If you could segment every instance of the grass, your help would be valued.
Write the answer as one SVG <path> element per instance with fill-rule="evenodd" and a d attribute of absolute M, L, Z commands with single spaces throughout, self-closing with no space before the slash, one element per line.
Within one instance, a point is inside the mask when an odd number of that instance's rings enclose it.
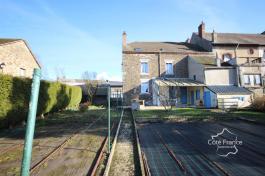
<path fill-rule="evenodd" d="M 180 119 L 184 118 L 189 120 L 190 119 L 200 119 L 217 118 L 215 119 L 223 118 L 227 119 L 231 118 L 235 118 L 242 117 L 257 120 L 264 121 L 265 123 L 265 113 L 261 112 L 257 112 L 248 110 L 239 110 L 227 112 L 223 112 L 222 110 L 214 109 L 205 109 L 185 108 L 174 108 L 171 110 L 166 110 L 168 111 L 162 110 L 146 110 L 134 111 L 134 114 L 137 119 L 146 119 L 150 118 L 167 119 L 175 119 L 179 118 Z"/>

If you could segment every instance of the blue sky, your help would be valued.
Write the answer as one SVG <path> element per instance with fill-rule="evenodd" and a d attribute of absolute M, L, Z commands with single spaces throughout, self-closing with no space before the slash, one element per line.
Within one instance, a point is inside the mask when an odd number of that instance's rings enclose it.
<path fill-rule="evenodd" d="M 0 0 L 0 19 L 1 23 L 0 32 L 0 38 L 22 38 L 27 40 L 33 51 L 43 65 L 43 73 L 45 78 L 54 79 L 63 72 L 67 78 L 81 78 L 82 73 L 85 71 L 97 72 L 101 77 L 114 80 L 121 79 L 121 35 L 124 30 L 128 33 L 128 42 L 137 41 L 183 41 L 190 37 L 193 31 L 197 31 L 197 27 L 202 20 L 206 23 L 206 30 L 220 32 L 262 33 L 265 29 L 265 12 L 264 14 L 265 1 L 253 0 L 249 1 L 237 0 L 137 0 L 130 1 L 120 0 L 103 0 L 99 1 L 77 0 L 73 1 L 53 0 Z"/>

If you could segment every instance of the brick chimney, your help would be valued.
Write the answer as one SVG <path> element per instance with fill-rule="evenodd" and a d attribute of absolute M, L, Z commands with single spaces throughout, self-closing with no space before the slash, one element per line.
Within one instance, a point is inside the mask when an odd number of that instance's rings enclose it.
<path fill-rule="evenodd" d="M 212 36 L 212 42 L 216 42 L 217 40 L 217 34 L 213 29 Z"/>
<path fill-rule="evenodd" d="M 127 35 L 125 31 L 124 31 L 122 35 L 122 47 L 124 48 L 126 46 L 127 42 Z"/>
<path fill-rule="evenodd" d="M 205 25 L 203 21 L 202 21 L 198 28 L 198 33 L 201 38 L 204 38 L 205 36 Z"/>

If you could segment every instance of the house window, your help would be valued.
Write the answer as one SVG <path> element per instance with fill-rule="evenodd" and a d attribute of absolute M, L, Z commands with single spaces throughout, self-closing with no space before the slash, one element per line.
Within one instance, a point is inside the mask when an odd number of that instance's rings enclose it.
<path fill-rule="evenodd" d="M 26 76 L 26 70 L 24 68 L 20 68 L 19 71 L 19 76 L 24 77 Z"/>
<path fill-rule="evenodd" d="M 261 58 L 258 58 L 251 61 L 251 62 L 255 64 L 256 63 L 261 63 L 262 58 L 261 60 Z"/>
<path fill-rule="evenodd" d="M 166 74 L 171 75 L 173 74 L 173 63 L 166 63 Z"/>
<path fill-rule="evenodd" d="M 148 81 L 146 82 L 142 82 L 141 85 L 141 93 L 149 93 L 149 82 Z"/>
<path fill-rule="evenodd" d="M 196 100 L 199 100 L 200 98 L 200 90 L 198 88 L 196 91 Z"/>
<path fill-rule="evenodd" d="M 260 75 L 254 75 L 255 79 L 254 80 L 254 84 L 257 85 L 261 85 L 261 80 Z"/>
<path fill-rule="evenodd" d="M 249 75 L 244 75 L 244 84 L 246 85 L 250 85 L 250 80 Z"/>
<path fill-rule="evenodd" d="M 148 69 L 149 71 L 148 66 L 148 62 L 141 62 L 141 73 L 144 74 L 148 74 Z"/>
<path fill-rule="evenodd" d="M 261 85 L 261 76 L 257 74 L 255 75 L 244 75 L 244 84 L 247 85 Z"/>
<path fill-rule="evenodd" d="M 224 54 L 223 55 L 223 61 L 226 62 L 232 59 L 232 55 L 228 53 Z"/>

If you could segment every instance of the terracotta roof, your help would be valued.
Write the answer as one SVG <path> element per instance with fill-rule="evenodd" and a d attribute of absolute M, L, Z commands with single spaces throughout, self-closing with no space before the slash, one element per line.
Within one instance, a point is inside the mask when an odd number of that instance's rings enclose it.
<path fill-rule="evenodd" d="M 261 34 L 251 34 L 233 33 L 216 33 L 217 37 L 216 41 L 212 42 L 215 44 L 243 44 L 260 45 L 265 45 L 265 35 Z M 212 33 L 205 33 L 205 39 L 209 41 L 212 41 Z"/>
<path fill-rule="evenodd" d="M 200 47 L 199 46 L 188 43 L 182 42 L 131 42 L 133 43 L 128 43 L 124 50 L 125 51 L 145 52 L 185 52 L 189 53 L 192 52 L 206 52 L 206 50 L 205 50 Z"/>
<path fill-rule="evenodd" d="M 230 94 L 228 95 L 241 94 L 239 95 L 244 94 L 253 94 L 250 91 L 245 88 L 241 87 L 233 86 L 207 86 L 207 88 L 208 88 L 215 93 L 220 94 Z"/>

